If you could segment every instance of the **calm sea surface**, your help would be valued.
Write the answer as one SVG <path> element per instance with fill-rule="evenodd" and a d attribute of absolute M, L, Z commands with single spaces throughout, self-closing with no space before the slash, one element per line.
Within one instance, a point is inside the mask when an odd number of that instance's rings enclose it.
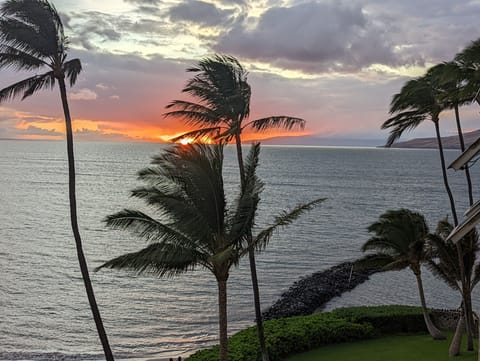
<path fill-rule="evenodd" d="M 279 211 L 299 203 L 321 197 L 329 198 L 322 205 L 302 218 L 294 225 L 276 235 L 265 252 L 257 257 L 263 308 L 269 307 L 296 279 L 361 255 L 360 246 L 369 236 L 365 228 L 386 210 L 404 207 L 424 213 L 434 230 L 436 221 L 449 213 L 436 151 L 352 148 L 292 147 L 263 147 L 259 172 L 266 185 L 258 218 L 258 225 L 267 225 Z M 0 360 L 79 360 L 102 359 L 102 354 L 80 275 L 69 220 L 66 153 L 64 142 L 0 141 Z M 216 285 L 213 276 L 202 270 L 171 279 L 161 279 L 111 270 L 104 270 L 92 274 L 93 284 L 112 348 L 118 359 L 144 359 L 188 354 L 215 342 L 217 335 Z M 144 207 L 129 197 L 129 191 L 137 185 L 136 172 L 149 164 L 151 156 L 160 152 L 163 147 L 157 144 L 77 143 L 76 149 L 79 220 L 86 255 L 91 269 L 112 257 L 143 247 L 143 243 L 124 233 L 106 229 L 101 222 L 104 217 L 125 207 Z M 406 271 L 374 275 L 371 280 L 328 304 L 327 309 L 348 305 L 401 303 L 414 305 L 418 303 L 414 277 Z M 253 324 L 254 315 L 247 259 L 236 269 L 232 270 L 229 282 L 229 333 Z M 434 307 L 459 307 L 459 296 L 428 274 L 424 274 L 428 305 Z M 229 192 L 237 191 L 238 177 L 233 148 L 227 148 L 225 158 L 225 181 Z M 463 174 L 451 172 L 451 181 L 461 214 L 466 208 L 466 189 Z M 478 166 L 472 170 L 475 189 L 480 183 L 480 170 Z M 459 152 L 447 150 L 447 159 L 452 160 Z M 476 293 L 476 309 L 480 307 L 479 297 Z"/>

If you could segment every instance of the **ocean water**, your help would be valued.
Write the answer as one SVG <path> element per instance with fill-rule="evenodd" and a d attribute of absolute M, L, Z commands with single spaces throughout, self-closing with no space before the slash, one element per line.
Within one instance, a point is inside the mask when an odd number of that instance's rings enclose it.
<path fill-rule="evenodd" d="M 259 173 L 265 184 L 258 220 L 259 227 L 268 225 L 281 210 L 318 197 L 328 198 L 321 206 L 304 216 L 295 224 L 275 235 L 266 251 L 258 256 L 258 270 L 263 308 L 268 307 L 296 280 L 311 273 L 360 256 L 360 246 L 369 236 L 366 229 L 384 210 L 404 207 L 423 212 L 433 230 L 437 221 L 449 213 L 447 198 L 443 188 L 438 155 L 435 150 L 414 150 L 358 148 L 284 147 L 262 147 Z M 0 360 L 95 360 L 103 357 L 82 283 L 69 222 L 66 152 L 64 142 L 28 141 L 0 141 Z M 185 355 L 214 343 L 217 336 L 217 309 L 216 286 L 213 276 L 202 270 L 168 279 L 111 270 L 92 273 L 93 285 L 113 351 L 118 359 L 140 359 Z M 141 248 L 144 244 L 126 233 L 106 229 L 101 221 L 104 217 L 125 207 L 144 207 L 129 196 L 129 191 L 137 185 L 136 172 L 149 164 L 151 156 L 160 152 L 163 145 L 140 143 L 76 143 L 78 215 L 86 256 L 91 270 L 112 257 Z M 329 303 L 326 309 L 347 305 L 403 303 L 417 305 L 418 301 L 413 275 L 406 271 L 373 275 L 371 280 Z M 253 324 L 254 313 L 247 259 L 232 271 L 228 285 L 229 333 Z M 425 271 L 425 288 L 429 307 L 457 308 L 460 301 L 456 294 Z M 225 182 L 229 195 L 238 190 L 238 176 L 233 148 L 227 148 L 225 156 Z M 464 174 L 449 171 L 460 214 L 467 208 Z M 480 180 L 480 170 L 473 167 L 473 179 L 476 191 Z M 452 160 L 459 152 L 446 151 L 447 160 Z M 476 307 L 480 306 L 477 293 L 474 298 Z"/>

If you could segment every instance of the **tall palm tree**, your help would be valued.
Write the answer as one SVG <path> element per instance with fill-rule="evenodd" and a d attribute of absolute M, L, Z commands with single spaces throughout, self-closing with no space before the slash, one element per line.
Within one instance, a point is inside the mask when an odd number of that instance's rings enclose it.
<path fill-rule="evenodd" d="M 105 218 L 107 226 L 118 229 L 128 230 L 150 244 L 140 251 L 118 256 L 99 267 L 134 270 L 138 273 L 148 272 L 160 276 L 172 276 L 202 267 L 212 272 L 216 279 L 218 289 L 220 361 L 227 361 L 227 282 L 231 268 L 239 263 L 240 258 L 248 253 L 249 245 L 245 243 L 253 226 L 263 184 L 256 176 L 256 171 L 260 148 L 258 144 L 253 146 L 245 162 L 245 184 L 235 202 L 229 208 L 224 192 L 222 172 L 223 156 L 223 145 L 192 144 L 185 146 L 173 146 L 160 156 L 154 157 L 153 166 L 140 171 L 139 179 L 147 184 L 132 191 L 132 196 L 144 200 L 154 211 L 158 217 L 154 218 L 141 211 L 126 209 Z M 290 212 L 283 214 L 275 220 L 274 224 L 258 234 L 253 240 L 254 247 L 262 248 L 276 229 L 291 222 L 323 200 L 317 200 L 298 206 Z"/>
<path fill-rule="evenodd" d="M 439 123 L 439 118 L 440 114 L 447 106 L 442 98 L 442 93 L 438 78 L 434 77 L 432 73 L 428 73 L 423 76 L 409 81 L 403 86 L 400 92 L 394 95 L 390 107 L 390 113 L 392 117 L 386 120 L 381 127 L 383 129 L 390 129 L 390 134 L 386 146 L 391 146 L 405 131 L 414 129 L 426 120 L 431 120 L 434 124 L 444 185 L 448 196 L 452 215 L 455 226 L 459 224 L 454 199 L 448 180 Z M 460 263 L 460 268 L 462 283 L 462 289 L 468 290 L 468 284 L 464 274 L 464 265 Z M 461 243 L 456 244 L 459 262 L 463 262 Z M 469 322 L 467 322 L 467 332 L 471 341 L 473 334 Z M 473 312 L 466 301 L 466 311 L 469 315 Z M 467 319 L 472 318 L 468 315 Z"/>
<path fill-rule="evenodd" d="M 446 171 L 446 166 L 439 124 L 439 115 L 445 109 L 445 105 L 440 101 L 440 92 L 438 88 L 437 80 L 432 75 L 427 73 L 426 75 L 409 81 L 402 87 L 401 91 L 393 96 L 390 106 L 390 113 L 392 116 L 383 123 L 381 129 L 390 129 L 390 134 L 387 141 L 386 146 L 389 147 L 402 136 L 405 131 L 414 129 L 428 119 L 433 122 L 435 129 L 441 164 L 444 185 L 449 199 L 452 215 L 455 225 L 459 224 L 453 196 L 450 188 Z"/>
<path fill-rule="evenodd" d="M 466 324 L 470 323 L 470 327 L 473 331 L 474 322 L 473 317 L 466 312 L 467 304 L 471 305 L 471 293 L 480 280 L 480 264 L 477 259 L 477 254 L 479 247 L 478 233 L 474 230 L 461 239 L 463 253 L 462 255 L 465 273 L 465 277 L 468 283 L 468 287 L 462 289 L 461 278 L 461 273 L 459 267 L 458 253 L 456 251 L 456 245 L 446 239 L 453 229 L 453 227 L 446 218 L 438 222 L 436 232 L 428 236 L 428 248 L 429 258 L 427 262 L 427 266 L 435 276 L 441 279 L 453 289 L 460 292 L 463 300 L 467 300 L 461 303 L 464 311 L 462 319 L 466 319 Z M 463 329 L 459 324 L 449 350 L 450 356 L 459 355 L 461 336 Z M 468 350 L 473 350 L 473 339 L 467 343 Z M 469 321 L 468 317 L 472 317 Z"/>
<path fill-rule="evenodd" d="M 291 129 L 295 127 L 303 128 L 306 122 L 302 119 L 288 116 L 273 116 L 249 121 L 251 89 L 247 81 L 247 72 L 235 57 L 224 55 L 216 55 L 202 60 L 195 66 L 186 70 L 197 74 L 188 81 L 182 92 L 186 93 L 199 102 L 180 100 L 174 100 L 166 107 L 171 110 L 164 116 L 180 118 L 189 125 L 200 128 L 173 139 L 174 141 L 188 137 L 199 139 L 210 137 L 223 141 L 235 140 L 241 184 L 245 187 L 245 172 L 243 159 L 241 135 L 244 129 L 251 128 L 256 131 L 262 131 L 273 128 Z M 268 361 L 268 354 L 266 349 L 262 319 L 260 299 L 254 249 L 250 245 L 249 250 L 249 258 L 258 335 L 263 361 Z M 248 242 L 252 244 L 252 236 L 248 235 Z"/>
<path fill-rule="evenodd" d="M 35 75 L 0 90 L 0 103 L 20 96 L 24 99 L 34 94 L 41 89 L 52 88 L 58 83 L 65 118 L 69 177 L 69 197 L 71 226 L 73 231 L 80 268 L 92 313 L 107 361 L 114 360 L 95 298 L 82 245 L 77 218 L 76 196 L 75 189 L 75 167 L 71 118 L 67 98 L 65 78 L 73 87 L 82 68 L 80 60 L 76 59 L 67 60 L 68 40 L 64 34 L 63 24 L 54 6 L 47 0 L 7 0 L 0 6 L 0 69 L 9 68 L 20 71 L 38 71 L 46 67 L 46 72 L 40 75 Z"/>
<path fill-rule="evenodd" d="M 459 109 L 460 106 L 470 103 L 471 99 L 470 95 L 466 97 L 464 92 L 465 84 L 464 86 L 465 72 L 458 64 L 459 63 L 451 61 L 453 62 L 441 63 L 430 68 L 427 73 L 434 79 L 436 79 L 435 83 L 438 84 L 439 97 L 444 106 L 449 109 L 454 109 L 456 124 L 460 147 L 461 151 L 464 152 L 466 148 L 461 125 Z M 467 187 L 470 207 L 474 204 L 473 197 L 473 188 L 469 168 L 467 164 L 465 167 L 465 174 L 467 182 Z"/>
<path fill-rule="evenodd" d="M 368 227 L 368 231 L 376 234 L 362 245 L 362 251 L 375 251 L 358 262 L 362 265 L 370 265 L 381 266 L 383 270 L 400 270 L 409 267 L 414 274 L 416 278 L 424 320 L 430 335 L 435 339 L 445 339 L 445 337 L 435 326 L 429 317 L 425 299 L 421 274 L 421 264 L 427 261 L 425 249 L 425 243 L 429 234 L 428 227 L 424 218 L 421 214 L 406 209 L 390 210 L 380 215 L 379 220 Z"/>

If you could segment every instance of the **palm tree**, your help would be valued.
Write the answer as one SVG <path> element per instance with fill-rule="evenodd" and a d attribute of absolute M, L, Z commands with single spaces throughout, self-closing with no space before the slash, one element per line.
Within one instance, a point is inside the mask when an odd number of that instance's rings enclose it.
<path fill-rule="evenodd" d="M 154 218 L 141 211 L 126 209 L 105 218 L 108 227 L 127 230 L 150 243 L 142 250 L 117 257 L 99 267 L 133 270 L 138 273 L 152 273 L 158 276 L 172 276 L 194 270 L 198 267 L 206 268 L 215 276 L 218 290 L 220 361 L 227 361 L 227 285 L 230 269 L 238 264 L 241 257 L 248 253 L 249 246 L 246 240 L 252 228 L 263 185 L 256 175 L 260 148 L 258 144 L 253 146 L 245 162 L 245 184 L 235 202 L 228 208 L 224 192 L 222 175 L 223 153 L 223 145 L 192 144 L 185 146 L 177 145 L 166 150 L 162 155 L 153 158 L 153 166 L 140 171 L 139 179 L 147 184 L 132 191 L 132 196 L 143 200 L 154 210 L 158 217 Z M 298 206 L 293 210 L 278 217 L 273 225 L 258 234 L 253 241 L 254 247 L 263 248 L 276 229 L 293 221 L 306 211 L 323 201 L 321 199 Z"/>
<path fill-rule="evenodd" d="M 199 129 L 183 134 L 173 139 L 175 141 L 185 138 L 202 139 L 209 137 L 223 141 L 235 140 L 241 184 L 245 187 L 245 173 L 242 150 L 241 135 L 244 129 L 251 128 L 256 131 L 262 131 L 273 128 L 291 129 L 295 127 L 303 128 L 306 122 L 302 119 L 288 116 L 273 116 L 249 121 L 251 89 L 247 81 L 247 72 L 235 57 L 224 55 L 216 55 L 202 60 L 195 66 L 186 70 L 197 74 L 188 81 L 182 92 L 189 94 L 194 99 L 198 99 L 197 103 L 192 101 L 176 100 L 167 105 L 167 109 L 173 109 L 165 114 L 166 117 L 176 117 L 181 119 L 191 126 L 199 127 Z M 266 348 L 263 327 L 257 274 L 254 251 L 252 245 L 249 248 L 249 260 L 251 273 L 257 328 L 263 361 L 268 361 L 268 354 Z M 252 244 L 252 236 L 248 235 L 248 242 Z"/>
<path fill-rule="evenodd" d="M 107 361 L 114 360 L 95 298 L 82 245 L 77 218 L 75 183 L 75 170 L 72 127 L 67 98 L 65 78 L 73 87 L 82 68 L 80 60 L 76 59 L 67 60 L 68 40 L 64 34 L 63 24 L 54 6 L 47 0 L 7 0 L 0 6 L 0 69 L 9 68 L 20 71 L 35 71 L 47 68 L 46 72 L 40 75 L 35 75 L 0 90 L 0 103 L 20 96 L 24 99 L 34 94 L 41 89 L 52 88 L 58 83 L 65 118 L 69 177 L 69 196 L 71 224 L 74 236 L 79 263 L 90 306 Z"/>
<path fill-rule="evenodd" d="M 409 81 L 402 87 L 401 91 L 393 96 L 390 106 L 390 113 L 392 116 L 383 123 L 381 129 L 390 129 L 390 134 L 387 141 L 386 146 L 390 147 L 394 142 L 400 138 L 405 131 L 414 129 L 428 119 L 432 121 L 435 127 L 436 136 L 439 152 L 444 185 L 447 192 L 450 203 L 450 207 L 455 225 L 459 224 L 454 200 L 448 181 L 443 148 L 439 125 L 439 114 L 445 109 L 445 105 L 440 102 L 440 92 L 438 88 L 437 80 L 428 73 L 426 75 Z"/>
<path fill-rule="evenodd" d="M 427 73 L 434 79 L 436 79 L 435 83 L 438 84 L 437 91 L 438 89 L 441 102 L 449 109 L 454 109 L 456 123 L 459 140 L 460 148 L 463 153 L 465 150 L 465 143 L 460 120 L 459 107 L 471 102 L 470 96 L 465 97 L 464 92 L 464 87 L 465 71 L 460 67 L 458 63 L 453 61 L 451 62 L 438 64 L 430 68 Z M 465 168 L 469 201 L 470 206 L 474 204 L 473 197 L 473 188 L 469 169 L 467 164 Z"/>
<path fill-rule="evenodd" d="M 427 265 L 434 275 L 448 284 L 451 288 L 460 292 L 463 298 L 468 303 L 462 302 L 463 316 L 460 320 L 449 350 L 450 356 L 459 355 L 461 336 L 463 329 L 461 325 L 464 317 L 466 320 L 466 324 L 470 323 L 470 329 L 473 330 L 474 323 L 473 318 L 465 311 L 471 303 L 471 292 L 480 280 L 480 263 L 478 263 L 476 255 L 479 248 L 478 239 L 478 235 L 475 230 L 469 233 L 460 240 L 463 252 L 462 256 L 468 288 L 462 289 L 458 255 L 455 244 L 446 239 L 453 229 L 453 227 L 446 218 L 438 222 L 436 233 L 429 235 L 428 240 L 429 257 Z M 473 345 L 469 341 L 467 346 L 468 350 L 473 350 Z M 469 321 L 468 317 L 471 317 Z"/>
<path fill-rule="evenodd" d="M 394 95 L 390 107 L 390 112 L 393 116 L 385 121 L 382 125 L 382 129 L 390 129 L 390 134 L 386 146 L 391 146 L 405 131 L 414 129 L 428 119 L 434 123 L 439 153 L 444 185 L 449 199 L 454 225 L 458 225 L 458 219 L 452 192 L 449 185 L 439 124 L 439 115 L 447 106 L 442 99 L 442 94 L 439 79 L 430 72 L 421 77 L 409 81 L 404 85 L 399 93 Z M 468 283 L 464 276 L 464 265 L 460 264 L 460 271 L 462 275 L 462 289 L 468 289 Z M 459 262 L 463 262 L 461 243 L 456 244 Z M 468 321 L 467 324 L 467 332 L 471 341 L 473 334 Z M 468 314 L 473 313 L 467 302 L 465 302 L 466 310 Z M 466 319 L 470 319 L 469 315 Z"/>
<path fill-rule="evenodd" d="M 405 209 L 390 210 L 380 215 L 379 220 L 368 227 L 368 231 L 376 235 L 365 242 L 362 247 L 362 251 L 375 251 L 358 262 L 363 266 L 369 265 L 376 266 L 381 266 L 383 270 L 400 270 L 409 267 L 412 271 L 416 278 L 424 320 L 430 335 L 437 340 L 446 338 L 435 326 L 429 317 L 425 299 L 421 274 L 421 264 L 427 261 L 425 249 L 425 243 L 429 234 L 428 227 L 424 218 L 421 214 Z"/>

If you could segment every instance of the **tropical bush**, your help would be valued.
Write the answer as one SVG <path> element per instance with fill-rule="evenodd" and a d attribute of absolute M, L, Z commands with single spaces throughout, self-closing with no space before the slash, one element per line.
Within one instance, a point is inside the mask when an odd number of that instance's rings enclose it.
<path fill-rule="evenodd" d="M 331 313 L 319 313 L 307 316 L 300 316 L 267 321 L 265 323 L 266 344 L 271 361 L 281 360 L 288 355 L 310 350 L 328 344 L 359 340 L 373 337 L 375 334 L 372 326 L 366 323 L 362 324 L 348 321 Z M 261 354 L 257 334 L 257 329 L 253 326 L 237 333 L 229 338 L 229 350 L 228 357 L 229 361 L 248 361 L 261 360 Z M 189 357 L 188 361 L 216 361 L 218 357 L 218 345 L 208 349 L 199 351 Z"/>
<path fill-rule="evenodd" d="M 280 361 L 289 355 L 303 352 L 317 348 L 324 345 L 344 342 L 348 342 L 371 338 L 383 335 L 403 333 L 423 333 L 427 331 L 420 307 L 394 305 L 390 306 L 354 307 L 340 308 L 328 313 L 318 313 L 306 316 L 299 316 L 266 321 L 265 325 L 266 343 L 271 361 Z M 250 361 L 261 360 L 261 353 L 258 340 L 256 327 L 251 327 L 237 333 L 229 338 L 228 343 L 229 352 L 228 357 L 229 361 Z M 188 361 L 216 361 L 218 357 L 218 345 L 211 348 L 199 351 L 187 358 Z"/>
<path fill-rule="evenodd" d="M 392 306 L 386 306 L 356 307 L 340 308 L 332 311 L 332 314 L 339 318 L 345 319 L 351 322 L 363 324 L 370 324 L 374 329 L 377 336 L 388 334 L 401 333 L 409 333 L 426 332 L 427 330 L 423 316 L 421 307 L 396 305 Z"/>

